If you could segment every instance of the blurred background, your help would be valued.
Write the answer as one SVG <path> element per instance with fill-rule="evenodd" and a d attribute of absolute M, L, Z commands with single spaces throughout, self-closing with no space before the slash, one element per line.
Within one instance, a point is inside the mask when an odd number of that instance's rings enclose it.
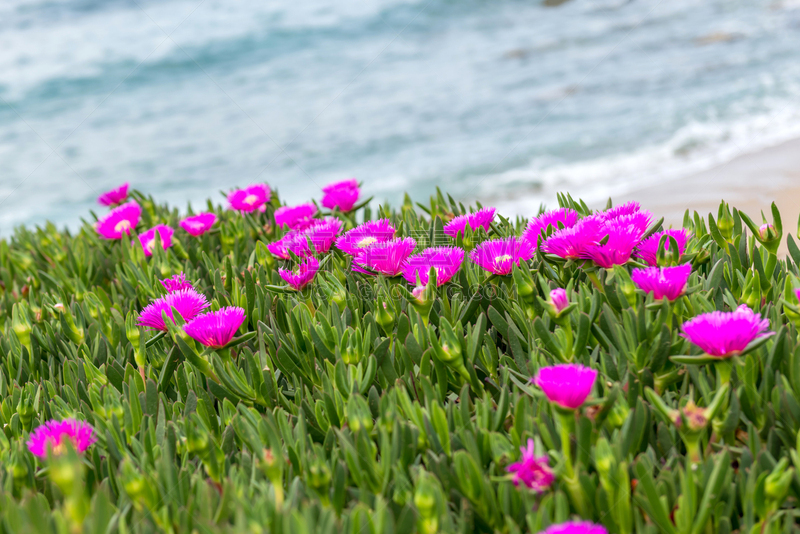
<path fill-rule="evenodd" d="M 269 182 L 290 205 L 318 196 L 321 185 L 355 176 L 377 200 L 399 204 L 405 191 L 421 202 L 439 186 L 458 199 L 496 205 L 509 214 L 534 214 L 541 201 L 553 205 L 556 191 L 566 190 L 591 202 L 667 187 L 678 202 L 691 200 L 699 183 L 685 178 L 718 168 L 714 184 L 729 183 L 729 163 L 767 147 L 782 147 L 782 167 L 800 192 L 799 144 L 781 144 L 800 136 L 800 0 L 358 0 L 3 0 L 0 4 L 0 233 L 8 234 L 15 225 L 52 221 L 73 227 L 95 207 L 97 194 L 124 182 L 184 209 L 185 202 L 222 201 L 218 191 L 257 182 Z M 721 192 L 712 184 L 706 192 L 718 202 Z M 755 175 L 745 173 L 748 190 Z"/>

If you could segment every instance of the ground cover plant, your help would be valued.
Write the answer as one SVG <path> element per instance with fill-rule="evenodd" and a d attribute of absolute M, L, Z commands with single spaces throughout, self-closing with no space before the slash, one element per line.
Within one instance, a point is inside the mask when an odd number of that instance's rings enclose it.
<path fill-rule="evenodd" d="M 183 214 L 125 185 L 100 197 L 103 206 L 76 231 L 20 228 L 0 245 L 0 465 L 0 531 L 12 533 L 266 532 L 323 533 L 545 532 L 549 534 L 658 533 L 670 534 L 796 532 L 800 429 L 799 248 L 783 228 L 777 208 L 760 224 L 722 202 L 717 215 L 686 214 L 681 228 L 664 229 L 656 216 L 630 203 L 595 211 L 565 195 L 558 209 L 511 221 L 482 206 L 468 208 L 439 193 L 427 203 L 375 208 L 352 180 L 325 187 L 320 201 L 286 207 L 266 184 L 226 193 L 226 203 Z M 788 257 L 777 255 L 782 242 L 788 246 Z"/>

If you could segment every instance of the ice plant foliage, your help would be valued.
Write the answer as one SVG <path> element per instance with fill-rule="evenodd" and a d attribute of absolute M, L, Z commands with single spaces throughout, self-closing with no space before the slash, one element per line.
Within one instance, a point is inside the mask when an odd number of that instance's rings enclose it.
<path fill-rule="evenodd" d="M 117 207 L 112 210 L 105 216 L 98 220 L 95 227 L 97 232 L 105 239 L 120 239 L 125 236 L 130 234 L 137 226 L 141 215 L 141 207 L 135 202 L 131 201 Z"/>
<path fill-rule="evenodd" d="M 550 226 L 555 231 L 564 228 L 572 228 L 578 223 L 578 213 L 572 209 L 566 208 L 559 208 L 561 209 L 551 210 L 531 219 L 522 237 L 527 240 L 536 248 L 539 244 L 539 238 L 541 233 L 546 231 Z"/>
<path fill-rule="evenodd" d="M 184 321 L 190 321 L 210 305 L 205 296 L 193 289 L 182 289 L 169 293 L 163 297 L 156 299 L 142 310 L 140 314 L 138 324 L 144 326 L 163 331 L 168 330 L 163 318 L 163 311 L 174 323 L 173 308 L 177 311 Z"/>
<path fill-rule="evenodd" d="M 665 298 L 672 302 L 683 295 L 686 289 L 687 283 L 692 271 L 691 263 L 677 266 L 661 268 L 657 267 L 651 267 L 644 269 L 634 269 L 631 274 L 631 278 L 638 288 L 646 293 L 652 293 L 656 301 Z"/>
<path fill-rule="evenodd" d="M 65 419 L 63 420 L 51 420 L 37 427 L 31 434 L 27 444 L 28 450 L 34 455 L 41 458 L 47 458 L 49 448 L 53 455 L 61 454 L 65 445 L 69 440 L 76 451 L 85 452 L 96 440 L 93 427 L 87 422 L 74 419 Z"/>
<path fill-rule="evenodd" d="M 390 241 L 373 244 L 355 256 L 353 260 L 353 270 L 366 274 L 381 274 L 388 277 L 400 275 L 406 262 L 416 246 L 416 241 L 411 238 L 398 238 Z"/>
<path fill-rule="evenodd" d="M 761 337 L 773 335 L 775 332 L 769 332 L 769 320 L 761 318 L 760 314 L 753 312 L 747 305 L 740 305 L 735 311 L 731 312 L 716 311 L 700 315 L 684 323 L 682 327 L 684 337 L 699 347 L 709 356 L 720 358 L 728 358 L 741 354 L 750 343 Z"/>
<path fill-rule="evenodd" d="M 184 331 L 191 337 L 206 347 L 218 349 L 222 348 L 232 341 L 236 333 L 246 318 L 245 310 L 239 307 L 228 306 L 216 311 L 197 316 L 184 326 Z"/>
<path fill-rule="evenodd" d="M 186 278 L 185 273 L 181 273 L 170 278 L 161 280 L 162 286 L 166 289 L 168 293 L 172 293 L 183 290 L 188 289 L 193 289 L 192 285 Z"/>
<path fill-rule="evenodd" d="M 573 410 L 582 406 L 591 392 L 597 376 L 597 371 L 579 364 L 560 364 L 541 368 L 538 373 L 531 381 L 542 390 L 549 401 L 563 408 Z"/>
<path fill-rule="evenodd" d="M 169 248 L 145 260 L 136 238 L 148 227 L 179 224 L 181 210 L 135 190 L 127 197 L 147 200 L 110 209 L 97 224 L 62 232 L 52 225 L 17 230 L 0 242 L 0 276 L 2 371 L 0 375 L 0 526 L 33 533 L 57 525 L 59 532 L 232 532 L 244 526 L 338 534 L 366 525 L 378 532 L 544 532 L 551 534 L 762 532 L 797 534 L 795 493 L 800 309 L 794 288 L 800 287 L 800 252 L 775 207 L 767 229 L 723 203 L 714 219 L 687 216 L 675 231 L 651 225 L 655 217 L 633 202 L 596 213 L 564 193 L 553 211 L 510 221 L 478 210 L 449 227 L 481 229 L 460 239 L 472 253 L 443 245 L 440 219 L 470 211 L 439 192 L 427 202 L 404 202 L 401 209 L 364 207 L 352 181 L 333 185 L 314 197 L 325 214 L 273 212 L 286 201 L 262 184 L 231 193 L 228 204 L 208 203 L 206 212 L 183 220 Z M 670 235 L 679 243 L 671 251 L 658 241 Z"/>
<path fill-rule="evenodd" d="M 573 521 L 554 525 L 552 525 L 539 534 L 608 534 L 606 528 L 601 525 L 586 521 Z"/>
<path fill-rule="evenodd" d="M 114 206 L 122 203 L 127 199 L 128 195 L 129 183 L 126 182 L 118 187 L 102 194 L 98 197 L 98 201 L 101 205 L 108 206 Z"/>
<path fill-rule="evenodd" d="M 464 236 L 467 225 L 471 228 L 473 232 L 481 228 L 488 231 L 493 220 L 496 211 L 495 208 L 487 207 L 479 210 L 475 212 L 455 217 L 443 227 L 444 233 L 453 239 L 460 233 Z"/>
<path fill-rule="evenodd" d="M 485 241 L 472 250 L 470 254 L 471 261 L 485 270 L 497 275 L 507 275 L 511 273 L 514 266 L 533 257 L 535 248 L 526 240 L 512 236 L 508 238 Z"/>
<path fill-rule="evenodd" d="M 294 289 L 299 291 L 305 288 L 313 279 L 319 269 L 319 262 L 315 257 L 311 256 L 303 260 L 296 266 L 294 270 L 279 269 L 279 275 Z"/>
<path fill-rule="evenodd" d="M 657 266 L 658 245 L 663 236 L 668 236 L 663 246 L 665 250 L 669 250 L 670 244 L 669 237 L 673 237 L 678 245 L 677 257 L 679 257 L 684 254 L 689 237 L 689 233 L 684 229 L 670 229 L 663 231 L 654 233 L 653 235 L 642 241 L 637 247 L 636 252 L 636 256 L 651 266 Z"/>
<path fill-rule="evenodd" d="M 322 206 L 329 209 L 333 209 L 337 208 L 342 212 L 348 212 L 352 210 L 359 198 L 360 192 L 358 181 L 354 179 L 337 182 L 329 185 L 322 188 L 324 195 L 321 202 Z"/>
<path fill-rule="evenodd" d="M 347 232 L 336 240 L 336 247 L 346 253 L 352 255 L 358 254 L 367 248 L 377 243 L 382 243 L 393 239 L 396 233 L 396 229 L 392 225 L 388 219 L 381 219 L 367 222 Z"/>
<path fill-rule="evenodd" d="M 164 225 L 158 225 L 139 235 L 138 238 L 146 256 L 151 256 L 154 250 L 156 238 L 155 237 L 157 232 L 160 239 L 162 247 L 165 250 L 172 246 L 172 236 L 174 231 L 171 227 Z"/>
<path fill-rule="evenodd" d="M 528 439 L 527 443 L 527 447 L 520 447 L 521 457 L 519 461 L 511 464 L 507 467 L 507 471 L 513 474 L 512 480 L 515 486 L 522 484 L 536 492 L 540 493 L 547 489 L 554 481 L 555 477 L 549 465 L 547 456 L 535 456 L 534 439 Z"/>
<path fill-rule="evenodd" d="M 248 213 L 258 210 L 263 211 L 266 203 L 270 202 L 271 196 L 271 191 L 269 186 L 265 184 L 255 184 L 243 189 L 235 190 L 230 193 L 227 198 L 230 208 L 241 212 Z"/>
<path fill-rule="evenodd" d="M 304 228 L 311 224 L 313 216 L 318 212 L 317 207 L 312 203 L 308 203 L 295 206 L 286 206 L 279 208 L 275 211 L 275 223 L 279 226 L 286 226 L 291 229 Z"/>
<path fill-rule="evenodd" d="M 434 267 L 436 274 L 436 285 L 440 286 L 450 281 L 460 268 L 465 254 L 463 250 L 457 247 L 449 247 L 443 246 L 427 248 L 421 254 L 410 256 L 407 260 L 402 271 L 403 277 L 411 284 L 417 284 L 418 280 L 421 285 L 428 285 L 430 268 Z"/>
<path fill-rule="evenodd" d="M 179 226 L 191 235 L 196 237 L 201 235 L 210 230 L 217 220 L 217 216 L 213 213 L 200 213 L 200 214 L 189 216 L 179 222 Z"/>

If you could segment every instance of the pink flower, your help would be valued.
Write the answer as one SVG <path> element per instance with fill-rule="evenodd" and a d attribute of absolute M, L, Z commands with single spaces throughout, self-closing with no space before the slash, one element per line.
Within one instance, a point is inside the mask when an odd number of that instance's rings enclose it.
<path fill-rule="evenodd" d="M 608 220 L 617 218 L 621 216 L 628 215 L 642 211 L 639 203 L 635 201 L 630 201 L 602 212 L 600 214 L 604 219 Z"/>
<path fill-rule="evenodd" d="M 196 237 L 201 235 L 210 230 L 217 220 L 217 216 L 213 213 L 201 213 L 196 215 L 187 217 L 179 222 L 179 226 L 191 235 Z"/>
<path fill-rule="evenodd" d="M 476 212 L 458 216 L 453 219 L 443 227 L 444 233 L 450 237 L 455 239 L 459 232 L 464 235 L 468 225 L 475 233 L 481 226 L 484 230 L 488 231 L 493 220 L 496 209 L 490 207 L 481 209 Z"/>
<path fill-rule="evenodd" d="M 603 219 L 598 216 L 590 216 L 579 220 L 574 226 L 556 231 L 540 245 L 543 252 L 558 256 L 564 259 L 577 260 L 591 246 L 597 245 L 604 234 L 605 227 Z"/>
<path fill-rule="evenodd" d="M 507 472 L 514 473 L 513 478 L 514 485 L 517 486 L 522 483 L 539 494 L 551 485 L 555 478 L 549 465 L 547 456 L 536 457 L 535 452 L 533 439 L 528 439 L 527 447 L 520 447 L 522 455 L 520 461 L 510 464 L 507 468 Z"/>
<path fill-rule="evenodd" d="M 271 254 L 281 259 L 287 260 L 290 259 L 289 250 L 290 250 L 289 246 L 296 237 L 296 234 L 290 234 L 285 235 L 278 241 L 267 244 L 267 248 Z"/>
<path fill-rule="evenodd" d="M 245 310 L 239 307 L 224 307 L 217 311 L 200 315 L 184 326 L 184 331 L 191 337 L 205 346 L 217 349 L 222 348 L 231 341 L 246 317 Z"/>
<path fill-rule="evenodd" d="M 458 271 L 462 263 L 465 252 L 460 248 L 443 246 L 427 248 L 421 254 L 410 256 L 403 267 L 402 272 L 404 278 L 411 284 L 417 284 L 417 277 L 423 286 L 428 284 L 430 268 L 434 268 L 436 272 L 436 285 L 440 286 L 448 282 Z"/>
<path fill-rule="evenodd" d="M 636 235 L 640 240 L 652 223 L 652 214 L 647 211 L 639 211 L 634 213 L 625 215 L 621 215 L 613 219 L 606 219 L 606 226 L 610 228 L 627 228 L 631 233 Z"/>
<path fill-rule="evenodd" d="M 416 240 L 408 238 L 397 238 L 390 241 L 374 244 L 362 251 L 354 257 L 352 270 L 366 274 L 381 274 L 388 277 L 396 276 L 400 274 L 407 259 L 416 246 Z"/>
<path fill-rule="evenodd" d="M 631 279 L 636 285 L 640 289 L 646 293 L 653 293 L 655 300 L 666 298 L 670 301 L 674 301 L 684 294 L 687 285 L 688 279 L 692 271 L 691 263 L 677 266 L 661 268 L 657 267 L 652 267 L 645 269 L 634 269 L 631 275 Z"/>
<path fill-rule="evenodd" d="M 163 331 L 168 330 L 163 318 L 162 312 L 166 312 L 167 316 L 174 322 L 174 317 L 172 313 L 174 307 L 184 321 L 190 321 L 210 305 L 205 296 L 192 289 L 182 289 L 168 294 L 155 300 L 143 309 L 139 317 L 138 325 L 152 328 Z"/>
<path fill-rule="evenodd" d="M 286 243 L 287 248 L 297 255 L 303 257 L 313 254 L 323 254 L 328 252 L 335 241 L 343 225 L 342 221 L 336 218 L 327 218 L 323 220 L 315 220 L 309 227 L 294 234 L 291 237 Z M 309 240 L 313 246 L 314 250 L 310 251 Z"/>
<path fill-rule="evenodd" d="M 578 221 L 578 214 L 573 210 L 566 208 L 562 208 L 555 210 L 551 210 L 531 219 L 522 237 L 530 242 L 534 247 L 538 247 L 538 240 L 541 233 L 547 230 L 548 226 L 552 226 L 555 231 L 559 230 L 559 225 L 565 228 L 570 228 L 575 226 Z"/>
<path fill-rule="evenodd" d="M 561 312 L 569 306 L 569 300 L 565 289 L 561 288 L 555 288 L 550 293 L 550 302 L 556 315 L 560 314 Z"/>
<path fill-rule="evenodd" d="M 105 216 L 98 220 L 95 227 L 97 232 L 105 239 L 120 239 L 124 236 L 130 234 L 138 224 L 141 213 L 141 207 L 135 202 L 131 201 L 121 205 L 111 211 Z"/>
<path fill-rule="evenodd" d="M 319 262 L 315 257 L 310 256 L 299 263 L 295 270 L 279 269 L 279 275 L 293 288 L 299 291 L 306 287 L 314 278 L 319 269 Z"/>
<path fill-rule="evenodd" d="M 160 281 L 163 287 L 170 293 L 186 289 L 194 289 L 191 283 L 187 281 L 184 273 L 181 273 L 168 279 L 164 279 Z"/>
<path fill-rule="evenodd" d="M 321 202 L 323 207 L 333 210 L 337 208 L 342 212 L 349 212 L 353 207 L 359 198 L 360 192 L 357 180 L 353 179 L 338 182 L 328 185 L 322 188 L 324 195 Z"/>
<path fill-rule="evenodd" d="M 614 226 L 606 229 L 606 233 L 607 239 L 604 244 L 597 244 L 586 246 L 580 257 L 584 259 L 589 259 L 599 266 L 606 268 L 610 268 L 616 265 L 623 265 L 629 260 L 634 249 L 639 242 L 641 233 L 636 225 L 625 225 L 623 226 Z"/>
<path fill-rule="evenodd" d="M 573 521 L 550 526 L 539 534 L 609 534 L 603 526 L 586 521 Z"/>
<path fill-rule="evenodd" d="M 470 259 L 482 268 L 496 275 L 507 275 L 511 273 L 514 265 L 532 258 L 535 252 L 529 241 L 512 236 L 504 239 L 496 239 L 483 242 L 471 251 Z"/>
<path fill-rule="evenodd" d="M 232 191 L 228 196 L 228 202 L 231 209 L 249 213 L 257 210 L 261 211 L 269 201 L 271 197 L 271 191 L 269 186 L 265 184 L 257 184 L 241 189 Z"/>
<path fill-rule="evenodd" d="M 563 408 L 573 410 L 579 408 L 590 394 L 598 373 L 594 370 L 579 364 L 560 364 L 541 368 L 537 376 L 532 379 L 533 383 L 542 389 L 549 401 Z"/>
<path fill-rule="evenodd" d="M 31 434 L 26 444 L 31 453 L 41 458 L 47 458 L 48 446 L 55 456 L 63 453 L 64 442 L 69 439 L 77 452 L 84 452 L 97 440 L 93 428 L 89 423 L 69 418 L 62 421 L 51 420 L 37 427 Z"/>
<path fill-rule="evenodd" d="M 347 232 L 336 240 L 336 247 L 346 253 L 355 256 L 367 248 L 377 243 L 386 242 L 394 238 L 396 231 L 387 218 L 382 220 L 369 221 Z"/>
<path fill-rule="evenodd" d="M 172 246 L 172 236 L 174 231 L 171 227 L 164 225 L 158 225 L 143 233 L 139 234 L 138 238 L 143 248 L 146 257 L 148 257 L 152 255 L 155 245 L 155 237 L 157 231 L 163 248 L 163 251 Z"/>
<path fill-rule="evenodd" d="M 127 182 L 116 188 L 104 193 L 98 197 L 98 202 L 105 206 L 111 206 L 119 204 L 125 201 L 128 195 L 129 182 L 128 184 Z"/>
<path fill-rule="evenodd" d="M 276 226 L 281 226 L 286 225 L 291 229 L 307 227 L 311 223 L 311 219 L 317 212 L 317 207 L 312 203 L 308 203 L 295 206 L 285 206 L 277 209 L 274 214 Z"/>
<path fill-rule="evenodd" d="M 679 258 L 684 253 L 689 237 L 688 231 L 684 229 L 669 229 L 654 234 L 641 242 L 636 249 L 636 256 L 644 261 L 649 265 L 654 267 L 658 265 L 657 261 L 658 247 L 660 240 L 663 236 L 672 237 L 677 241 Z M 667 237 L 664 246 L 665 250 L 669 251 L 670 242 Z"/>
<path fill-rule="evenodd" d="M 765 336 L 771 336 L 775 332 L 768 332 L 769 326 L 769 319 L 762 319 L 760 314 L 753 312 L 747 305 L 742 305 L 732 312 L 716 311 L 700 315 L 682 324 L 682 336 L 702 349 L 707 355 L 720 358 L 728 358 L 740 354 L 752 341 Z"/>

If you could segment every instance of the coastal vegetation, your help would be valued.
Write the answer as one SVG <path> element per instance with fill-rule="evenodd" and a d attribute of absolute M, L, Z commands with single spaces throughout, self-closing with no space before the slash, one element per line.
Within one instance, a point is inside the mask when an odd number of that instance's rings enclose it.
<path fill-rule="evenodd" d="M 716 214 L 687 213 L 680 228 L 664 228 L 663 221 L 633 202 L 596 210 L 563 194 L 556 209 L 509 221 L 487 206 L 468 207 L 437 191 L 428 202 L 376 207 L 350 179 L 324 188 L 321 200 L 289 207 L 264 183 L 227 193 L 226 203 L 181 212 L 124 185 L 99 197 L 103 208 L 74 230 L 20 228 L 0 243 L 0 485 L 0 532 L 100 533 L 401 533 L 470 532 L 596 534 L 797 533 L 800 457 L 800 250 L 775 209 L 759 223 L 723 202 Z"/>

